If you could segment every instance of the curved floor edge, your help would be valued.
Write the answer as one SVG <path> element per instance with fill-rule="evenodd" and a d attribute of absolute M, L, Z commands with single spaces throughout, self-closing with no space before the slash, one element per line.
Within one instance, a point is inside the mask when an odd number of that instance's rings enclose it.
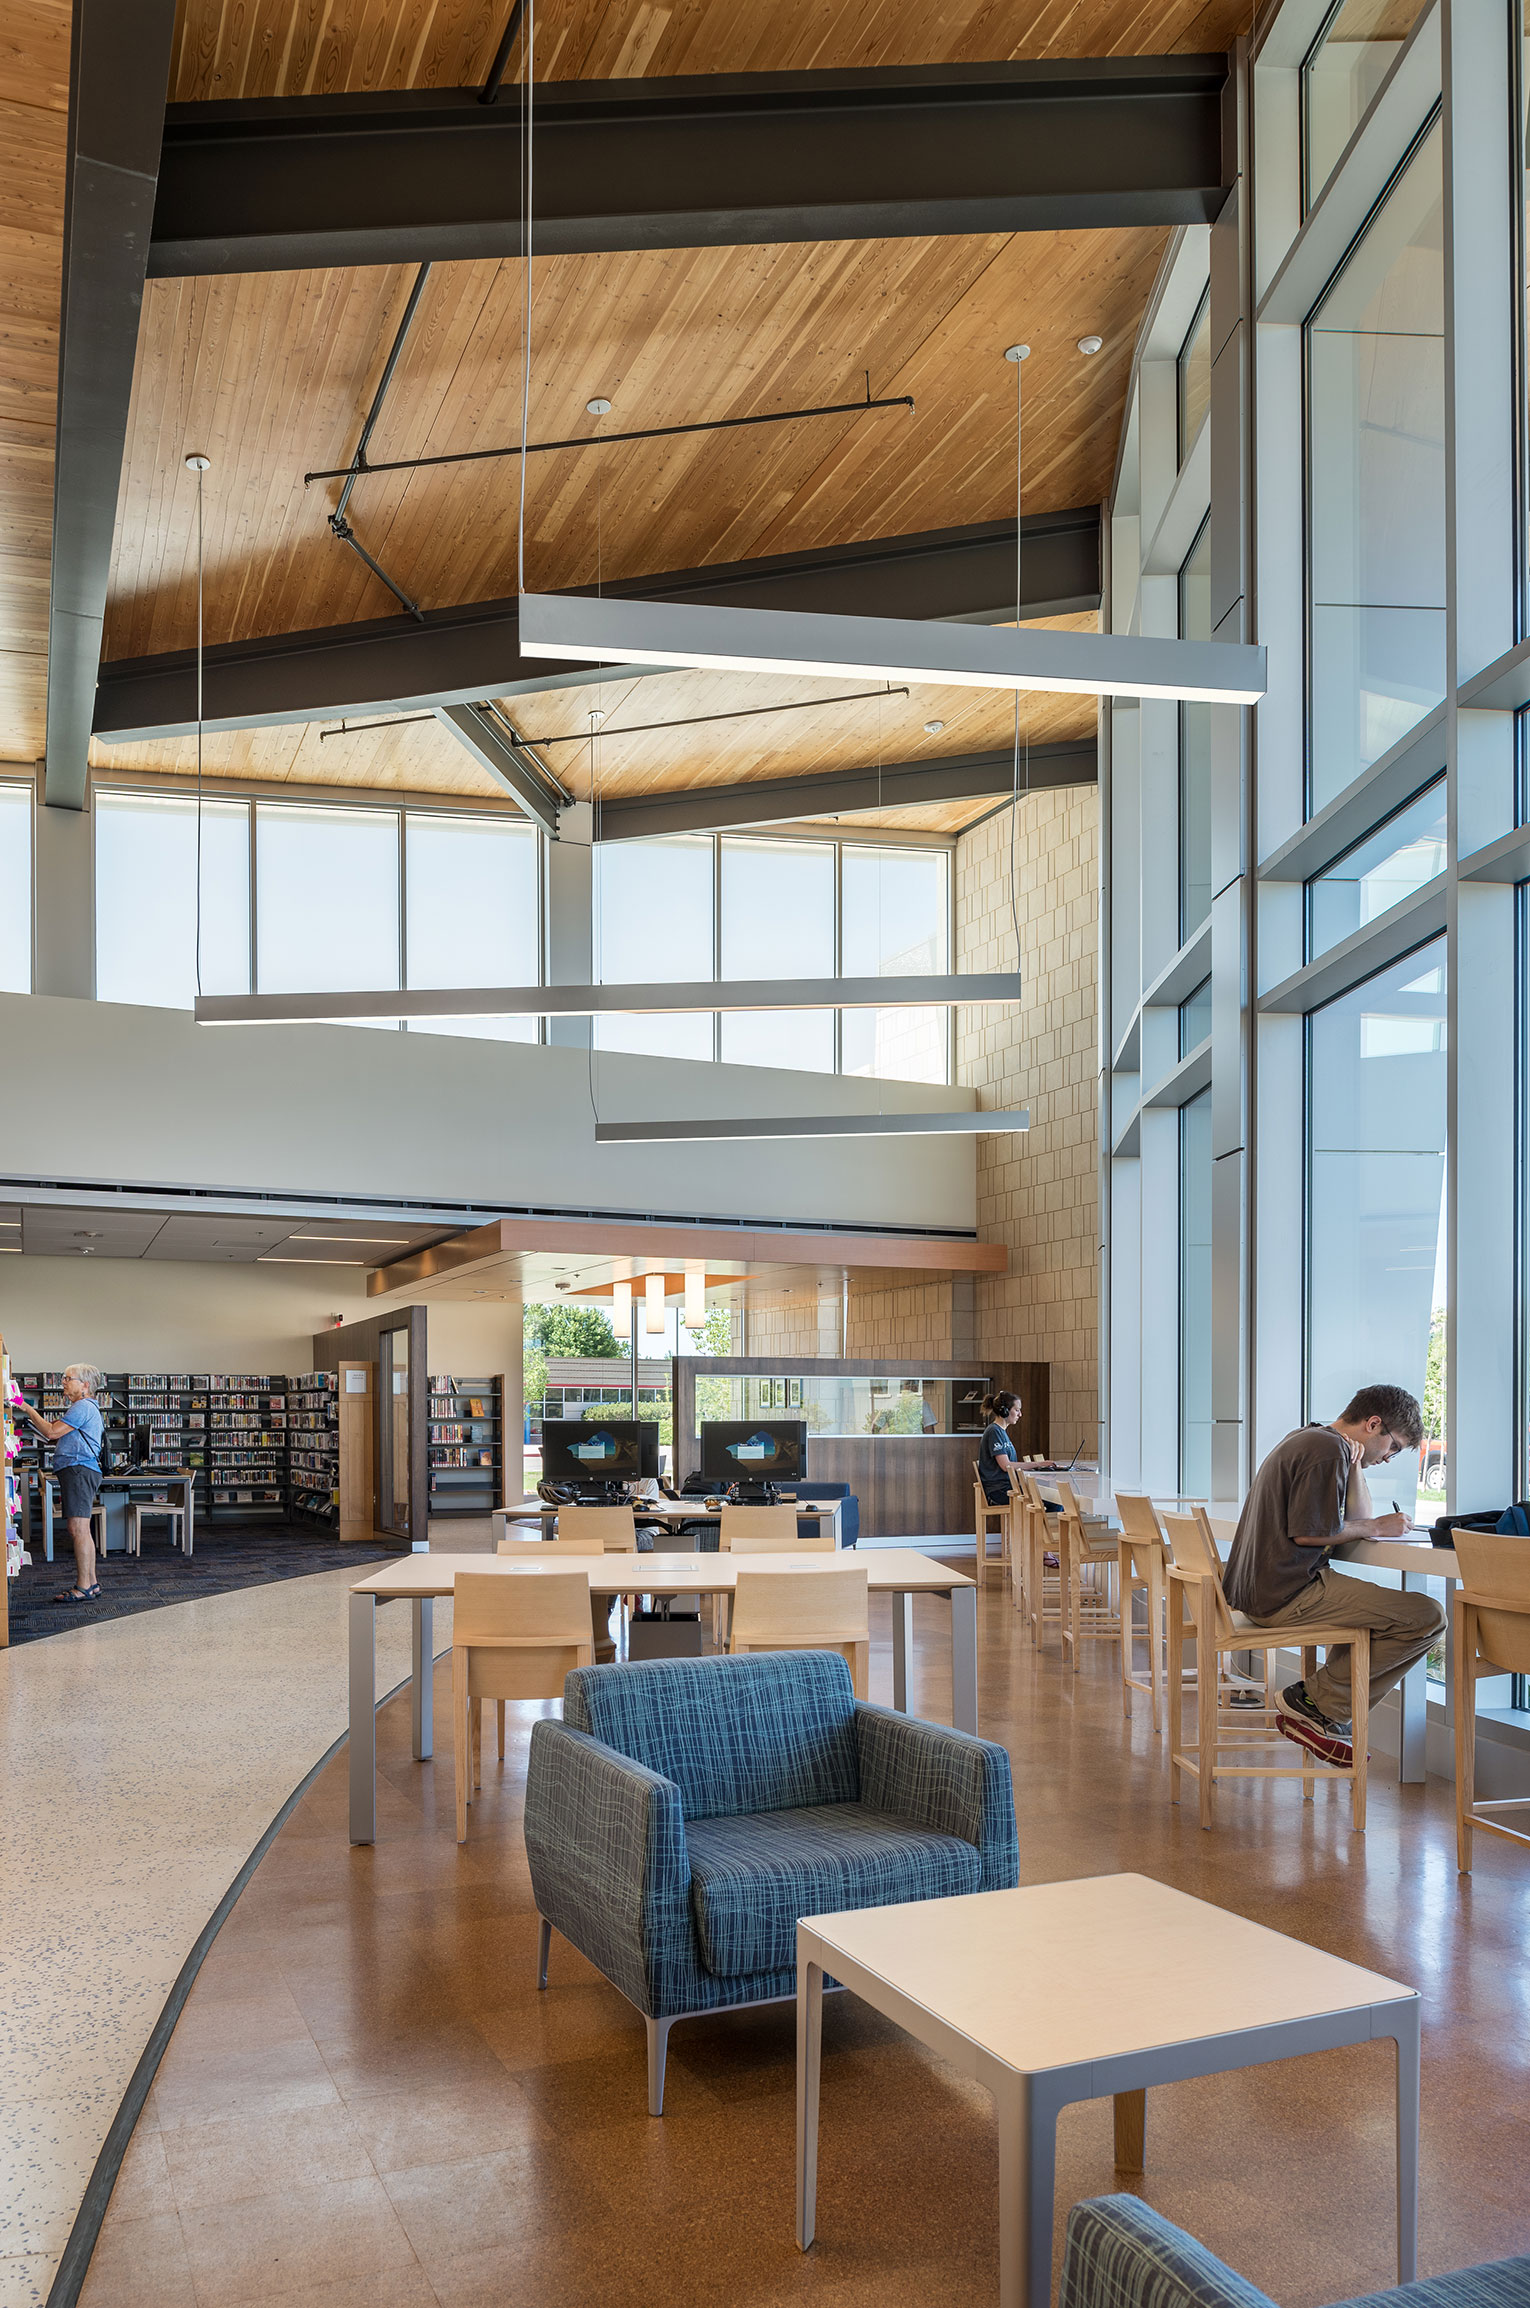
<path fill-rule="evenodd" d="M 303 1776 L 273 1816 L 197 1936 L 155 2022 L 98 2154 L 48 2293 L 46 2308 L 76 2308 L 121 2165 L 177 2022 L 207 1954 L 277 1835 L 317 1778 L 346 1747 L 349 1733 L 341 1733 Z M 408 1675 L 377 1700 L 378 1711 L 409 1687 Z"/>

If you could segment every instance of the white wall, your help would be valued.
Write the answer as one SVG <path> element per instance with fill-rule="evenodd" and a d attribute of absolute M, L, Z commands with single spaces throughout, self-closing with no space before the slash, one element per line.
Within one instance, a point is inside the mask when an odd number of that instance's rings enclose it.
<path fill-rule="evenodd" d="M 290 1267 L 117 1259 L 68 1259 L 7 1255 L 0 1271 L 0 1328 L 15 1368 L 58 1369 L 73 1361 L 91 1361 L 104 1370 L 235 1371 L 292 1375 L 312 1368 L 312 1337 L 337 1311 L 352 1321 L 368 1314 L 364 1273 L 354 1268 L 307 1273 Z"/>
<path fill-rule="evenodd" d="M 975 1140 L 890 1139 L 871 1145 L 819 1141 L 596 1147 L 592 1125 L 592 1088 L 602 1119 L 973 1108 L 973 1091 L 608 1054 L 583 1051 L 334 1027 L 197 1028 L 185 1013 L 56 997 L 0 996 L 0 1046 L 13 1096 L 5 1116 L 3 1170 L 12 1179 L 224 1187 L 236 1191 L 317 1191 L 509 1207 L 531 1204 L 693 1216 L 728 1216 L 966 1227 L 975 1225 Z"/>

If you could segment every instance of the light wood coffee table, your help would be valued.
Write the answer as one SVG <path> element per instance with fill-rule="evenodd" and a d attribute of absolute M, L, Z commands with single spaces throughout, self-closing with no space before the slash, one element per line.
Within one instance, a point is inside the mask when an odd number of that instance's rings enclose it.
<path fill-rule="evenodd" d="M 1141 2168 L 1146 2088 L 1382 2038 L 1396 2041 L 1398 2281 L 1412 2281 L 1416 2266 L 1420 2010 L 1417 1991 L 1139 1875 L 1124 1874 L 815 1917 L 798 1924 L 798 2243 L 806 2251 L 814 2239 L 823 1979 L 826 1972 L 991 2092 L 999 2119 L 1000 2308 L 1044 2308 L 1051 2291 L 1056 2120 L 1063 2105 L 1114 2095 L 1118 2168 Z M 1070 1951 L 1066 1970 L 1055 1963 L 1060 1946 Z"/>

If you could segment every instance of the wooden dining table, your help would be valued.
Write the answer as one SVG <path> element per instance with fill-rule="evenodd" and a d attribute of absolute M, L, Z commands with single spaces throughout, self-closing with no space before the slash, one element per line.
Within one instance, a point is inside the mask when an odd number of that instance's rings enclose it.
<path fill-rule="evenodd" d="M 539 1556 L 539 1547 L 530 1545 L 523 1560 L 487 1554 L 410 1553 L 354 1583 L 349 1595 L 349 1825 L 352 1844 L 376 1840 L 376 1611 L 387 1603 L 409 1601 L 412 1620 L 412 1752 L 420 1760 L 433 1753 L 434 1600 L 451 1598 L 458 1573 L 521 1578 L 580 1572 L 588 1577 L 592 1597 L 641 1592 L 661 1596 L 732 1593 L 740 1566 L 750 1573 L 816 1577 L 843 1569 L 842 1558 L 828 1552 L 683 1555 L 669 1552 Z M 953 1723 L 960 1730 L 977 1733 L 977 1582 L 950 1564 L 907 1548 L 881 1548 L 864 1554 L 869 1592 L 893 1598 L 893 1708 L 907 1714 L 914 1596 L 943 1597 L 951 1604 Z"/>

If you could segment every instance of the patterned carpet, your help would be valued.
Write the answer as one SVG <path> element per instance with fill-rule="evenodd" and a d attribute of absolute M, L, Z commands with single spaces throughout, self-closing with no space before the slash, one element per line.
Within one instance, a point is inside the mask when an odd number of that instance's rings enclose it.
<path fill-rule="evenodd" d="M 145 1532 L 140 1556 L 112 1553 L 100 1570 L 101 1599 L 88 1605 L 55 1605 L 51 1597 L 73 1585 L 73 1552 L 60 1532 L 52 1564 L 43 1561 L 39 1544 L 34 1559 L 9 1586 L 10 1633 L 12 1644 L 32 1641 L 90 1621 L 120 1617 L 264 1583 L 393 1559 L 406 1550 L 395 1542 L 341 1544 L 311 1528 L 273 1524 L 203 1524 L 199 1528 L 189 1561 L 167 1536 Z"/>

